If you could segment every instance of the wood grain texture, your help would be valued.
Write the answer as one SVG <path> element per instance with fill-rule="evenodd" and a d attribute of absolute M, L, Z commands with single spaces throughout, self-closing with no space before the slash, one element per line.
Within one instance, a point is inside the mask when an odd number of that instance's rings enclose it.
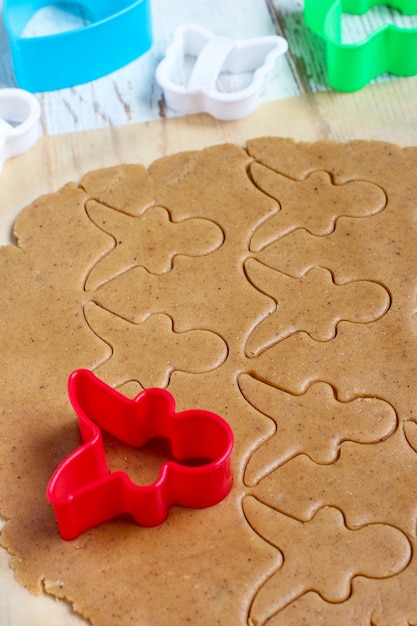
<path fill-rule="evenodd" d="M 325 52 L 324 42 L 310 31 L 305 22 L 303 13 L 304 9 L 304 0 L 268 0 L 270 11 L 276 25 L 276 29 L 281 31 L 288 42 L 289 48 L 288 59 L 292 68 L 296 82 L 301 93 L 312 93 L 327 90 L 328 86 L 326 75 Z"/>
<path fill-rule="evenodd" d="M 53 134 L 128 124 L 175 116 L 177 114 L 166 107 L 162 91 L 155 79 L 156 67 L 162 58 L 177 26 L 186 23 L 194 23 L 222 36 L 245 39 L 276 34 L 276 26 L 270 14 L 265 0 L 192 0 L 175 0 L 152 0 L 153 46 L 146 54 L 119 70 L 89 83 L 66 89 L 38 94 L 42 109 L 42 122 L 44 134 Z M 260 100 L 265 101 L 296 95 L 299 91 L 288 59 L 282 56 L 276 63 L 270 76 Z M 0 21 L 0 87 L 16 86 L 13 76 L 12 64 L 4 25 Z M 42 35 L 55 32 L 51 12 L 45 11 L 39 17 L 34 17 L 27 30 L 30 35 Z"/>
<path fill-rule="evenodd" d="M 303 0 L 267 0 L 272 15 L 277 28 L 287 40 L 289 45 L 288 60 L 294 71 L 295 79 L 302 93 L 313 93 L 328 90 L 329 86 L 327 80 L 325 42 L 308 29 L 303 16 L 304 4 Z M 417 14 L 409 16 L 403 15 L 397 10 L 391 8 L 382 3 L 368 11 L 363 15 L 342 14 L 341 26 L 343 43 L 348 44 L 360 42 L 377 30 L 386 25 L 392 24 L 404 29 L 417 28 Z M 395 76 L 386 74 L 375 79 L 373 84 L 396 80 Z"/>
<path fill-rule="evenodd" d="M 143 56 L 117 71 L 89 83 L 66 89 L 38 94 L 42 110 L 42 125 L 44 134 L 54 134 L 110 127 L 178 116 L 166 106 L 163 93 L 155 79 L 156 68 L 172 38 L 175 28 L 184 23 L 195 23 L 223 36 L 245 39 L 276 34 L 284 36 L 289 44 L 289 52 L 277 61 L 268 79 L 261 102 L 292 97 L 301 94 L 314 94 L 329 90 L 326 73 L 324 42 L 308 29 L 303 16 L 304 0 L 192 0 L 152 0 L 152 15 L 154 39 L 152 48 Z M 342 28 L 344 39 L 347 43 L 358 41 L 386 23 L 393 23 L 405 28 L 416 28 L 417 16 L 403 16 L 397 11 L 382 5 L 373 9 L 363 16 L 343 15 Z M 4 25 L 0 19 L 0 87 L 15 86 L 11 57 Z M 34 17 L 28 27 L 29 34 L 44 34 L 67 26 L 46 8 Z M 396 82 L 395 77 L 385 75 L 376 79 L 373 83 Z M 398 87 L 399 97 L 403 87 Z"/>

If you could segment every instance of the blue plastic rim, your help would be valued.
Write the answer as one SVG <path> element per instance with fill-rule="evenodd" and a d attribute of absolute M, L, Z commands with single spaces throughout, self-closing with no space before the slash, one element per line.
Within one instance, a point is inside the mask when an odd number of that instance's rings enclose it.
<path fill-rule="evenodd" d="M 48 0 L 3 0 L 3 17 L 10 44 L 15 76 L 19 86 L 31 92 L 39 92 L 55 90 L 70 87 L 97 79 L 126 65 L 146 52 L 152 46 L 152 34 L 150 0 L 78 0 L 75 4 L 90 21 L 88 25 L 65 32 L 46 36 L 32 37 L 23 36 L 25 26 L 37 11 L 47 6 L 65 4 Z"/>

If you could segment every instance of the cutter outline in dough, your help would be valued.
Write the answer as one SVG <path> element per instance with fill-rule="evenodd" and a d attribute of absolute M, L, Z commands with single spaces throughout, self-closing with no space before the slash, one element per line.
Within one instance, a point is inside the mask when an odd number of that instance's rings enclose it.
<path fill-rule="evenodd" d="M 72 540 L 82 533 L 118 515 L 128 513 L 141 526 L 155 526 L 165 522 L 170 506 L 175 504 L 192 508 L 205 508 L 218 503 L 226 497 L 232 486 L 230 459 L 234 441 L 232 430 L 225 420 L 214 413 L 199 409 L 175 412 L 175 399 L 167 390 L 159 388 L 145 389 L 133 399 L 129 399 L 96 377 L 92 371 L 80 369 L 69 375 L 68 392 L 71 403 L 77 415 L 83 443 L 60 464 L 49 481 L 46 496 L 54 508 L 59 530 L 63 539 Z M 140 486 L 133 483 L 125 471 L 110 472 L 106 460 L 101 428 L 129 446 L 140 448 L 156 437 L 164 437 L 170 440 L 175 459 L 163 463 L 157 480 L 150 485 Z M 185 463 L 192 458 L 199 461 L 191 465 Z"/>
<path fill-rule="evenodd" d="M 39 103 L 35 96 L 28 92 L 17 88 L 5 88 L 0 90 L 0 174 L 6 160 L 29 150 L 37 141 L 39 134 L 39 121 L 41 112 Z"/>
<path fill-rule="evenodd" d="M 119 69 L 143 54 L 151 47 L 152 41 L 151 14 L 150 0 L 78 0 L 77 4 L 89 19 L 89 23 L 84 26 L 56 34 L 34 37 L 23 36 L 25 27 L 36 12 L 40 9 L 51 4 L 48 0 L 3 0 L 3 20 L 9 39 L 15 76 L 19 86 L 31 92 L 41 92 L 61 89 L 92 81 Z"/>
<path fill-rule="evenodd" d="M 397 9 L 405 15 L 417 15 L 417 0 L 394 0 L 387 2 L 376 0 L 305 0 L 304 13 L 305 20 L 310 29 L 324 40 L 326 49 L 326 62 L 329 85 L 336 90 L 346 92 L 357 91 L 378 76 L 386 72 L 399 76 L 412 76 L 417 74 L 417 28 L 404 28 L 391 24 L 384 25 L 374 31 L 361 42 L 348 44 L 343 44 L 341 21 L 343 12 L 358 15 L 362 15 L 375 6 L 381 4 Z"/>
<path fill-rule="evenodd" d="M 156 80 L 163 90 L 167 105 L 172 109 L 182 114 L 208 113 L 219 120 L 228 121 L 246 117 L 256 109 L 266 79 L 278 57 L 286 53 L 288 49 L 287 41 L 279 36 L 267 36 L 244 40 L 232 39 L 218 36 L 207 30 L 193 24 L 184 24 L 175 31 L 174 37 L 156 71 Z M 229 92 L 220 91 L 216 84 L 220 72 L 235 74 L 253 72 L 253 77 L 249 85 L 237 91 Z M 175 80 L 185 66 L 186 56 L 195 57 L 196 61 L 186 86 Z"/>

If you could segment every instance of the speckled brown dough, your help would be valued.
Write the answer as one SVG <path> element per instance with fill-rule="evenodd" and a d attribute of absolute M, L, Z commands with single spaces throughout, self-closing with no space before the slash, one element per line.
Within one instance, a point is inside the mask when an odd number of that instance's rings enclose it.
<path fill-rule="evenodd" d="M 77 612 L 95 626 L 199 625 L 298 626 L 302 624 L 384 626 L 417 623 L 416 558 L 417 482 L 417 178 L 417 149 L 372 142 L 299 144 L 272 137 L 250 140 L 245 149 L 229 144 L 159 159 L 148 170 L 139 164 L 94 171 L 56 193 L 41 197 L 23 211 L 14 225 L 18 245 L 0 248 L 0 267 L 2 375 L 0 379 L 0 516 L 7 520 L 0 537 L 19 581 L 36 594 L 45 591 L 72 604 Z M 54 469 L 80 442 L 76 418 L 66 397 L 67 376 L 76 368 L 90 368 L 106 382 L 131 397 L 148 386 L 165 386 L 175 396 L 178 410 L 199 407 L 219 413 L 231 424 L 235 435 L 233 492 L 220 504 L 202 511 L 173 507 L 166 522 L 157 528 L 141 528 L 125 517 L 110 521 L 70 542 L 62 541 L 44 491 Z M 136 452 L 107 439 L 106 449 L 111 470 L 123 469 L 143 485 L 154 480 L 167 451 L 156 446 Z"/>

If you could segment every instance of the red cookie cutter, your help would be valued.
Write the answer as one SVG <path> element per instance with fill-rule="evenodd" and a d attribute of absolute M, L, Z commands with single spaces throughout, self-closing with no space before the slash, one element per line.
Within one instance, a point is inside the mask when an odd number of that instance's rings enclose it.
<path fill-rule="evenodd" d="M 66 540 L 74 539 L 83 532 L 124 513 L 129 513 L 138 524 L 149 527 L 161 524 L 166 519 L 170 506 L 175 504 L 193 508 L 205 508 L 218 503 L 226 497 L 232 486 L 230 459 L 234 440 L 231 428 L 221 417 L 208 411 L 196 409 L 175 413 L 175 399 L 167 390 L 154 388 L 146 389 L 133 399 L 127 398 L 97 378 L 91 371 L 80 369 L 69 376 L 68 391 L 71 403 L 77 414 L 83 444 L 65 459 L 54 472 L 47 487 L 47 497 L 54 508 L 60 534 Z M 171 443 L 174 460 L 169 460 L 162 465 L 158 479 L 150 485 L 143 486 L 135 485 L 124 471 L 110 472 L 106 461 L 101 429 L 134 448 L 140 448 L 156 437 L 166 437 Z M 185 464 L 192 459 L 202 459 L 200 464 Z"/>

